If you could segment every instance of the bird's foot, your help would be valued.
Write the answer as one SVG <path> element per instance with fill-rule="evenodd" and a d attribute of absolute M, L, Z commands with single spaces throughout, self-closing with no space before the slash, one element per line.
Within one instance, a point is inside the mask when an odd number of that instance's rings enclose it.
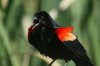
<path fill-rule="evenodd" d="M 56 60 L 54 60 L 47 66 L 51 66 L 54 62 Z"/>

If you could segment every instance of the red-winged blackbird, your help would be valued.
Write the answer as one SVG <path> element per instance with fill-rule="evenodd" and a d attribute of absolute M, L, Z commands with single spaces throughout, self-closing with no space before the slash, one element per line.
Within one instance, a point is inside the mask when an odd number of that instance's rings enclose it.
<path fill-rule="evenodd" d="M 48 56 L 54 60 L 48 65 L 50 65 L 57 59 L 61 59 L 65 60 L 65 62 L 72 60 L 75 62 L 76 66 L 94 66 L 91 62 L 86 53 L 86 51 L 79 41 L 78 40 L 76 36 L 72 33 L 73 27 L 69 27 L 65 28 L 58 25 L 56 23 L 52 18 L 53 17 L 50 17 L 48 13 L 44 11 L 39 11 L 41 12 L 37 12 L 34 16 L 33 24 L 28 30 L 28 39 L 29 43 L 37 48 L 40 53 L 46 56 Z"/>

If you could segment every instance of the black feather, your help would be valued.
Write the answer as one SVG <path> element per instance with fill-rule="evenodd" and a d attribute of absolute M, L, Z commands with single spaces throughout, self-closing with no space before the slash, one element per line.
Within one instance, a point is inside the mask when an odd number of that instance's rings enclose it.
<path fill-rule="evenodd" d="M 93 66 L 93 65 L 88 57 L 86 53 L 86 51 L 79 41 L 78 40 L 77 38 L 76 40 L 72 41 L 65 41 L 64 44 L 66 47 L 66 48 L 70 50 L 73 55 L 72 60 L 75 62 L 76 66 Z"/>

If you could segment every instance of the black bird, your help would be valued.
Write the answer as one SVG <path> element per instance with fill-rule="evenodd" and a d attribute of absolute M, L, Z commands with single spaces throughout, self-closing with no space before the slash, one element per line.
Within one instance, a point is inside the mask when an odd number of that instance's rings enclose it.
<path fill-rule="evenodd" d="M 65 28 L 58 25 L 56 23 L 48 13 L 44 11 L 40 11 L 40 12 L 35 13 L 34 17 L 33 24 L 28 30 L 28 39 L 29 43 L 35 47 L 36 48 L 37 48 L 40 53 L 53 59 L 53 61 L 48 65 L 50 66 L 54 61 L 58 59 L 62 59 L 66 61 L 64 62 L 67 62 L 71 60 L 73 60 L 75 62 L 76 66 L 94 66 L 91 62 L 88 56 L 87 55 L 86 51 L 79 41 L 78 40 L 78 39 L 72 31 L 73 31 L 73 27 L 67 27 Z"/>

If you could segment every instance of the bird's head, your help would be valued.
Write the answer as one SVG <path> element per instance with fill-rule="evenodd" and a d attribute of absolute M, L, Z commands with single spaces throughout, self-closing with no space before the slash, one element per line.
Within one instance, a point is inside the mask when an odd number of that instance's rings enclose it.
<path fill-rule="evenodd" d="M 33 21 L 34 26 L 32 27 L 37 28 L 38 26 L 42 28 L 43 27 L 48 27 L 46 26 L 50 27 L 52 22 L 54 21 L 50 15 L 46 12 L 45 11 L 42 11 L 35 13 Z"/>
<path fill-rule="evenodd" d="M 44 29 L 42 30 L 49 28 L 54 28 L 58 26 L 54 21 L 50 15 L 46 12 L 45 11 L 42 11 L 35 13 L 33 21 L 33 25 L 29 28 L 29 33 L 34 32 L 32 31 L 37 30 L 40 29 L 38 30 Z"/>

